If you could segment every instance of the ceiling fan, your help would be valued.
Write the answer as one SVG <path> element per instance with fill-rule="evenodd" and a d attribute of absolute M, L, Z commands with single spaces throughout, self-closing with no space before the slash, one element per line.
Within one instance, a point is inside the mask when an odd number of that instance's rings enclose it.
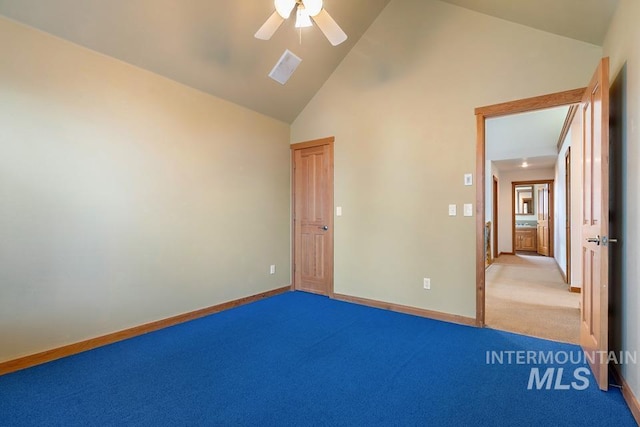
<path fill-rule="evenodd" d="M 324 34 L 329 41 L 333 46 L 337 46 L 346 40 L 347 36 L 334 20 L 323 7 L 323 0 L 274 0 L 276 10 L 255 34 L 256 39 L 269 40 L 286 19 L 288 19 L 292 12 L 296 9 L 296 17 L 295 28 L 309 27 L 313 25 L 312 19 Z"/>

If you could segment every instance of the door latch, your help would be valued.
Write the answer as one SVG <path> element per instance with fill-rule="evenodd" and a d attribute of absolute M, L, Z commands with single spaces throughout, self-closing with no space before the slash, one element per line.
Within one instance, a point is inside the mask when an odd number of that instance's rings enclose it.
<path fill-rule="evenodd" d="M 590 243 L 595 243 L 599 246 L 601 244 L 601 240 L 599 234 L 597 237 L 593 238 L 594 237 L 588 238 L 585 240 Z"/>
<path fill-rule="evenodd" d="M 596 243 L 599 247 L 600 243 L 603 246 L 608 246 L 609 243 L 617 243 L 618 241 L 617 239 L 613 238 L 608 238 L 607 236 L 603 236 L 601 239 L 599 235 L 597 237 L 593 238 L 587 238 L 586 241 L 590 243 Z"/>

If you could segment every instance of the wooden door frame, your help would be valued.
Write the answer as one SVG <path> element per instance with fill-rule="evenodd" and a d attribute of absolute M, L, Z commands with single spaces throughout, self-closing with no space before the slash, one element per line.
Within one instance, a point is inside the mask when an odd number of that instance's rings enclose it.
<path fill-rule="evenodd" d="M 499 206 L 498 204 L 499 182 L 498 178 L 494 175 L 492 175 L 492 200 L 493 208 L 492 206 L 493 236 L 493 245 L 494 259 L 498 258 L 500 253 L 498 247 L 499 243 L 498 234 Z"/>
<path fill-rule="evenodd" d="M 486 171 L 485 150 L 486 136 L 485 131 L 486 119 L 508 115 L 580 103 L 587 88 L 579 88 L 571 90 L 481 107 L 475 108 L 476 124 L 476 325 L 482 328 L 485 324 L 485 283 L 484 250 L 485 199 Z"/>
<path fill-rule="evenodd" d="M 291 290 L 296 290 L 297 286 L 295 279 L 295 253 L 296 248 L 295 239 L 296 241 L 294 216 L 295 212 L 295 152 L 302 149 L 327 145 L 329 146 L 329 159 L 328 166 L 329 170 L 328 197 L 331 208 L 331 213 L 328 217 L 330 254 L 329 259 L 329 270 L 331 273 L 331 280 L 329 281 L 328 296 L 334 299 L 334 148 L 335 136 L 329 137 L 292 144 L 290 145 L 291 157 L 290 171 L 291 175 L 291 205 L 290 209 L 291 237 L 291 264 L 290 268 L 291 274 Z"/>
<path fill-rule="evenodd" d="M 564 223 L 565 231 L 565 240 L 566 238 L 565 247 L 566 269 L 565 280 L 567 284 L 571 284 L 571 229 L 572 224 L 571 217 L 572 213 L 571 200 L 572 195 L 571 192 L 571 147 L 568 147 L 565 157 L 565 225 Z"/>
<path fill-rule="evenodd" d="M 511 209 L 512 217 L 512 253 L 516 254 L 515 243 L 516 220 L 515 217 L 515 187 L 518 185 L 524 185 L 547 184 L 549 185 L 549 229 L 549 257 L 554 258 L 554 219 L 553 221 L 554 213 L 554 197 L 553 186 L 555 181 L 551 178 L 546 180 L 537 180 L 515 181 L 512 182 L 512 211 Z M 531 197 L 535 197 L 534 193 Z"/>

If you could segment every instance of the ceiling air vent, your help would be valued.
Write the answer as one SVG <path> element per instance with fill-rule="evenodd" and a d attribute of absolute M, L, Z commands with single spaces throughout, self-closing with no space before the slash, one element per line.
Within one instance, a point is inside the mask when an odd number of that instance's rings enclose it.
<path fill-rule="evenodd" d="M 272 70 L 269 74 L 269 77 L 283 85 L 286 83 L 302 61 L 300 58 L 287 49 L 283 54 Z"/>

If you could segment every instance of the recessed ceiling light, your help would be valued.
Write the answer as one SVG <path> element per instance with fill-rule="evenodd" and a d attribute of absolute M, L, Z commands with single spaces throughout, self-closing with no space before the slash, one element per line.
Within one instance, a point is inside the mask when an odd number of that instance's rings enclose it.
<path fill-rule="evenodd" d="M 526 168 L 530 165 L 525 161 L 523 161 L 523 163 L 521 165 L 522 168 Z"/>

